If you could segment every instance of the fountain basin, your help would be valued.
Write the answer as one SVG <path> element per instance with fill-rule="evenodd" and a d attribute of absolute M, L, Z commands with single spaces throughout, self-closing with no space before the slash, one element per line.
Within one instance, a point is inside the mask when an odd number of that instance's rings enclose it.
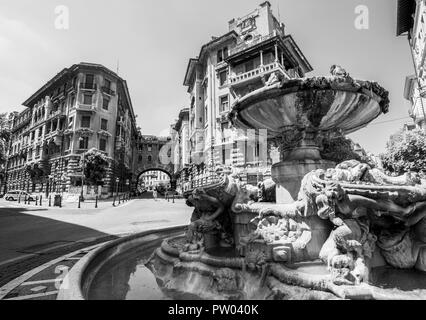
<path fill-rule="evenodd" d="M 345 135 L 351 133 L 365 126 L 381 114 L 388 112 L 388 93 L 376 83 L 367 81 L 355 80 L 351 78 L 325 77 L 315 77 L 317 78 L 295 79 L 261 88 L 250 93 L 236 101 L 229 116 L 235 126 L 242 129 L 267 129 L 269 138 L 279 137 L 285 130 L 294 128 L 299 130 L 306 129 L 321 132 L 336 130 L 342 131 Z"/>
<path fill-rule="evenodd" d="M 174 244 L 181 242 L 184 227 L 175 227 L 166 229 L 149 231 L 112 241 L 91 252 L 73 267 L 63 282 L 58 296 L 58 300 L 146 300 L 229 299 L 284 299 L 299 300 L 310 299 L 426 299 L 425 283 L 418 283 L 414 290 L 400 286 L 401 270 L 385 269 L 387 279 L 395 273 L 395 281 L 385 282 L 382 275 L 384 271 L 379 269 L 376 276 L 378 286 L 364 284 L 360 286 L 339 286 L 333 285 L 325 265 L 317 260 L 285 265 L 273 264 L 267 276 L 263 279 L 256 273 L 246 269 L 240 257 L 223 254 L 219 256 L 207 253 L 200 255 L 181 255 Z M 402 277 L 403 281 L 416 282 L 422 274 L 409 271 L 404 271 Z M 234 276 L 239 279 L 233 283 Z"/>
<path fill-rule="evenodd" d="M 76 264 L 69 272 L 65 278 L 59 290 L 57 300 L 89 300 L 92 283 L 104 266 L 118 257 L 117 261 L 122 261 L 127 259 L 126 255 L 130 252 L 137 253 L 142 249 L 142 256 L 148 258 L 152 253 L 161 243 L 167 237 L 180 235 L 184 232 L 185 226 L 176 226 L 163 229 L 153 230 L 148 231 L 111 241 L 104 245 L 89 253 Z M 121 279 L 122 285 L 126 285 L 125 280 Z M 117 291 L 110 293 L 120 295 Z M 124 295 L 119 298 L 124 300 Z"/>

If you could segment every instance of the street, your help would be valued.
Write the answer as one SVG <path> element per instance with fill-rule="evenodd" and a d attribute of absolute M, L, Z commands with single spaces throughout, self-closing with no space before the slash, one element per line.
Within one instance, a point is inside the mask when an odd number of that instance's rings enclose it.
<path fill-rule="evenodd" d="M 19 263 L 21 272 L 23 261 L 32 261 L 30 266 L 24 266 L 25 270 L 43 261 L 48 257 L 54 258 L 45 252 L 55 252 L 55 256 L 66 253 L 78 247 L 83 247 L 101 241 L 105 241 L 121 235 L 141 232 L 146 230 L 189 223 L 192 209 L 186 205 L 184 200 L 180 199 L 173 203 L 159 198 L 157 202 L 152 199 L 140 199 L 127 202 L 118 207 L 114 207 L 110 204 L 102 206 L 98 209 L 52 208 L 40 208 L 33 206 L 27 206 L 9 202 L 1 198 L 0 203 L 0 283 L 3 282 L 2 274 L 10 274 L 10 266 Z M 9 270 L 1 270 L 7 266 Z"/>

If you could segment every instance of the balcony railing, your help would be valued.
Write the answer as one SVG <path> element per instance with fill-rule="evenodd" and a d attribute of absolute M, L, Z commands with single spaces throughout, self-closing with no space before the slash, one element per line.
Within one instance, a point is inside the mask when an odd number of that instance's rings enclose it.
<path fill-rule="evenodd" d="M 92 90 L 96 90 L 97 88 L 96 84 L 94 83 L 80 83 L 80 87 L 81 89 Z"/>
<path fill-rule="evenodd" d="M 108 87 L 103 86 L 102 89 L 103 92 L 111 96 L 114 96 L 115 94 L 115 92 L 111 89 Z"/>
<path fill-rule="evenodd" d="M 235 76 L 231 76 L 230 79 L 230 84 L 232 85 L 250 80 L 257 77 L 271 73 L 275 71 L 281 72 L 286 78 L 290 79 L 290 77 L 281 64 L 277 62 L 274 62 L 274 63 L 262 66 L 259 67 L 255 69 Z"/>
<path fill-rule="evenodd" d="M 74 108 L 77 110 L 84 111 L 90 111 L 94 112 L 95 110 L 95 106 L 93 105 L 88 105 L 77 103 Z"/>

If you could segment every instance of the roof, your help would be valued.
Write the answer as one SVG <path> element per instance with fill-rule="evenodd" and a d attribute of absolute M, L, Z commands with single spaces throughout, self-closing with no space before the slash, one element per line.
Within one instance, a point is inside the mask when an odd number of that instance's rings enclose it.
<path fill-rule="evenodd" d="M 397 31 L 396 35 L 399 36 L 408 32 L 412 29 L 414 23 L 413 16 L 414 12 L 415 14 L 416 5 L 416 1 L 414 0 L 398 0 L 397 5 Z"/>
<path fill-rule="evenodd" d="M 24 106 L 29 107 L 45 96 L 52 86 L 54 86 L 58 81 L 65 80 L 70 80 L 78 70 L 83 69 L 93 69 L 100 70 L 113 77 L 117 79 L 122 86 L 126 96 L 126 98 L 129 103 L 130 111 L 133 118 L 135 120 L 135 115 L 129 91 L 126 80 L 122 79 L 118 74 L 112 71 L 104 66 L 100 64 L 89 63 L 85 62 L 78 63 L 80 64 L 75 64 L 68 68 L 65 68 L 57 74 L 45 84 L 23 103 Z"/>
<path fill-rule="evenodd" d="M 202 61 L 205 55 L 208 50 L 217 45 L 225 41 L 230 39 L 234 39 L 238 38 L 238 33 L 237 35 L 236 31 L 233 30 L 219 37 L 215 38 L 214 38 L 209 42 L 203 45 L 197 58 L 191 58 L 188 63 L 187 70 L 185 76 L 184 83 L 185 87 L 190 85 L 190 81 L 194 70 L 194 68 L 198 62 Z"/>

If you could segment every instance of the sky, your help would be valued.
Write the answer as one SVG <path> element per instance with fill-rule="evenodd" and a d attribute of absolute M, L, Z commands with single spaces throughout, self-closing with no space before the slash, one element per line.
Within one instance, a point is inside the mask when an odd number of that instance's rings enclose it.
<path fill-rule="evenodd" d="M 197 56 L 202 45 L 210 41 L 212 36 L 220 36 L 228 31 L 228 20 L 248 14 L 260 4 L 263 0 L 122 0 L 118 1 L 84 0 L 1 0 L 0 5 L 0 113 L 24 109 L 21 104 L 47 81 L 64 68 L 80 62 L 100 63 L 113 70 L 118 70 L 120 76 L 127 80 L 138 123 L 144 134 L 164 135 L 177 117 L 180 109 L 189 105 L 189 97 L 183 83 L 188 59 Z M 367 127 L 349 136 L 370 152 L 377 153 L 383 152 L 389 137 L 406 123 L 412 122 L 408 116 L 408 102 L 403 97 L 405 77 L 414 73 L 410 52 L 406 37 L 396 37 L 396 0 L 271 0 L 273 12 L 286 26 L 286 33 L 291 34 L 315 70 L 309 76 L 329 75 L 330 65 L 337 64 L 342 66 L 355 78 L 377 81 L 390 92 L 390 113 L 381 116 Z M 63 4 L 69 8 L 69 30 L 55 29 L 55 8 Z M 354 10 L 359 4 L 368 7 L 369 28 L 361 30 L 355 28 L 355 20 L 358 15 Z"/>

